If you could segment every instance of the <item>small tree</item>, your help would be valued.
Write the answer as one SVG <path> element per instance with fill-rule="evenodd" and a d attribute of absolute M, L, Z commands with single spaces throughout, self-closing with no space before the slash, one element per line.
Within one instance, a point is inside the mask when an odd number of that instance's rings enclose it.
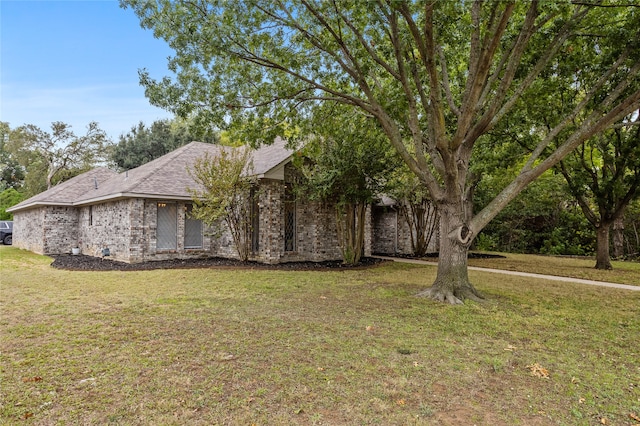
<path fill-rule="evenodd" d="M 386 188 L 392 170 L 399 166 L 400 160 L 387 143 L 386 138 L 377 123 L 365 114 L 353 114 L 352 110 L 336 103 L 325 103 L 314 110 L 305 121 L 300 123 L 298 130 L 303 134 L 310 135 L 305 140 L 305 145 L 298 156 L 294 156 L 294 163 L 301 172 L 304 178 L 299 180 L 296 185 L 298 194 L 310 199 L 335 203 L 336 223 L 338 242 L 345 264 L 357 264 L 364 252 L 365 218 L 367 208 Z"/>
<path fill-rule="evenodd" d="M 439 220 L 437 208 L 430 198 L 428 192 L 424 186 L 420 184 L 418 178 L 405 168 L 402 168 L 394 180 L 393 187 L 390 193 L 399 203 L 398 208 L 400 213 L 407 223 L 410 231 L 411 245 L 414 256 L 423 256 L 427 253 L 429 245 L 439 224 Z"/>
<path fill-rule="evenodd" d="M 358 169 L 361 163 L 355 161 L 349 152 L 354 153 L 344 141 L 316 137 L 311 139 L 302 151 L 302 156 L 294 159 L 304 179 L 299 180 L 296 190 L 300 196 L 316 201 L 325 201 L 335 203 L 335 210 L 336 228 L 339 247 L 345 264 L 357 264 L 360 260 L 364 247 L 364 227 L 366 204 L 372 200 L 372 195 L 367 187 L 365 177 Z"/>
<path fill-rule="evenodd" d="M 220 225 L 224 224 L 231 234 L 236 250 L 241 261 L 247 261 L 252 248 L 251 241 L 251 201 L 255 180 L 251 175 L 252 169 L 251 150 L 243 148 L 223 149 L 215 156 L 206 155 L 196 160 L 193 166 L 189 171 L 194 180 L 202 187 L 198 189 L 188 189 L 194 201 L 194 207 L 191 214 L 193 218 L 201 220 L 214 229 L 216 235 L 221 235 L 224 230 Z"/>

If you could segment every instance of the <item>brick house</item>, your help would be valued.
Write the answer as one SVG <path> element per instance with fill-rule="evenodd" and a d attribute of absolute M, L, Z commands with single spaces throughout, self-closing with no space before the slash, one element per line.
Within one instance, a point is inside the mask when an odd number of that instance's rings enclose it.
<path fill-rule="evenodd" d="M 8 209 L 14 216 L 13 246 L 43 254 L 65 254 L 77 247 L 86 255 L 101 256 L 107 251 L 114 260 L 132 263 L 154 260 L 214 256 L 233 258 L 237 256 L 230 233 L 215 237 L 211 235 L 201 221 L 188 217 L 192 204 L 188 188 L 195 189 L 197 185 L 189 174 L 188 168 L 196 159 L 205 155 L 215 156 L 224 146 L 193 142 L 135 169 L 120 173 L 104 168 L 97 168 L 75 177 Z M 279 140 L 252 153 L 253 172 L 258 180 L 259 189 L 255 207 L 252 260 L 267 263 L 334 260 L 341 258 L 337 238 L 334 205 L 295 199 L 291 190 L 293 167 L 291 163 L 292 152 L 285 147 L 285 141 Z M 379 206 L 367 212 L 365 255 L 376 253 L 409 253 L 411 249 L 407 237 L 407 227 L 392 206 Z"/>

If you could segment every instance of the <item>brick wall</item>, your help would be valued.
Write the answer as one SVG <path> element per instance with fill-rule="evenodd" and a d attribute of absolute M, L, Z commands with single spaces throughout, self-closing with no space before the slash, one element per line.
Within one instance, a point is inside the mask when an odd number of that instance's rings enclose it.
<path fill-rule="evenodd" d="M 46 207 L 38 208 L 20 211 L 14 213 L 13 240 L 13 246 L 18 248 L 36 252 L 34 253 L 44 254 L 44 230 L 43 226 Z"/>
<path fill-rule="evenodd" d="M 392 207 L 382 206 L 374 206 L 372 214 L 372 252 L 378 254 L 388 254 L 386 255 L 401 254 L 409 255 L 413 254 L 411 243 L 410 229 L 404 217 L 397 210 Z M 438 251 L 438 231 L 437 228 L 430 242 L 428 251 L 433 252 Z"/>
<path fill-rule="evenodd" d="M 79 245 L 83 254 L 100 257 L 104 248 L 108 248 L 112 259 L 133 263 L 152 260 L 214 256 L 238 258 L 230 233 L 226 231 L 219 235 L 213 235 L 212 230 L 205 227 L 202 249 L 185 249 L 184 244 L 186 206 L 188 201 L 164 200 L 168 203 L 175 203 L 177 210 L 177 248 L 172 250 L 157 250 L 157 202 L 163 200 L 148 200 L 136 198 L 121 200 L 77 208 L 51 206 L 14 213 L 14 246 L 45 254 L 70 253 L 72 247 Z M 335 207 L 332 203 L 317 202 L 301 199 L 295 201 L 295 246 L 293 251 L 285 251 L 284 235 L 285 231 L 285 182 L 265 179 L 260 182 L 259 199 L 259 250 L 251 256 L 251 260 L 269 263 L 296 261 L 319 261 L 342 259 L 337 239 Z M 376 208 L 367 211 L 365 230 L 365 255 L 372 253 L 411 253 L 408 227 L 401 217 L 396 225 L 395 210 Z M 285 178 L 288 186 L 294 178 L 294 172 L 289 164 L 285 169 Z"/>
<path fill-rule="evenodd" d="M 14 213 L 14 225 L 13 246 L 42 254 L 70 254 L 72 248 L 78 246 L 79 240 L 79 210 L 73 207 L 61 206 L 45 206 L 37 208 L 21 211 Z"/>

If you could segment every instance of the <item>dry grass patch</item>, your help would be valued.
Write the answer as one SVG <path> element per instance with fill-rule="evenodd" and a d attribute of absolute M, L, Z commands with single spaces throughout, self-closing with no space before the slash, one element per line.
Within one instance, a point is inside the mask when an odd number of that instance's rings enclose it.
<path fill-rule="evenodd" d="M 612 261 L 613 270 L 595 270 L 595 259 L 583 258 L 531 255 L 508 253 L 499 253 L 505 258 L 469 259 L 469 265 L 474 266 L 515 271 L 561 276 L 631 285 L 640 285 L 640 262 Z"/>
<path fill-rule="evenodd" d="M 203 270 L 175 270 L 136 272 L 69 272 L 48 268 L 49 259 L 10 248 L 2 248 L 0 306 L 2 382 L 0 386 L 0 422 L 11 424 L 27 419 L 33 424 L 203 424 L 329 424 L 333 425 L 370 424 L 597 424 L 634 425 L 629 414 L 640 415 L 640 375 L 638 335 L 640 328 L 640 293 L 472 272 L 473 283 L 488 296 L 490 302 L 453 307 L 413 296 L 434 279 L 435 268 L 396 264 L 360 271 L 314 272 Z M 536 363 L 548 371 L 549 378 L 534 376 L 530 366 Z"/>

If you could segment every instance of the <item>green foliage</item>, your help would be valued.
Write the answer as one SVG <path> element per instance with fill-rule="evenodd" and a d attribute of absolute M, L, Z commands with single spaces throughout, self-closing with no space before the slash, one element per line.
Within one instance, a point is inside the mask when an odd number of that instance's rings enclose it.
<path fill-rule="evenodd" d="M 187 124 L 177 120 L 159 120 L 153 122 L 148 128 L 143 122 L 139 122 L 137 126 L 133 126 L 127 134 L 121 135 L 118 143 L 111 148 L 110 159 L 119 169 L 124 170 L 132 169 L 164 155 L 179 147 L 196 140 L 208 143 L 218 143 L 220 138 L 216 134 L 200 135 L 201 137 L 191 132 Z"/>
<path fill-rule="evenodd" d="M 294 157 L 294 163 L 300 171 L 303 178 L 298 181 L 296 187 L 297 195 L 314 200 L 331 201 L 336 203 L 336 215 L 339 241 L 345 263 L 354 264 L 359 262 L 363 250 L 364 238 L 364 222 L 365 208 L 387 189 L 390 172 L 399 165 L 399 160 L 390 148 L 383 135 L 373 121 L 361 115 L 349 116 L 349 110 L 336 105 L 332 105 L 323 109 L 318 109 L 315 116 L 304 126 L 310 134 L 299 155 Z M 311 134 L 312 129 L 316 129 L 315 134 Z"/>
<path fill-rule="evenodd" d="M 143 69 L 139 77 L 151 102 L 182 117 L 193 117 L 198 124 L 239 130 L 243 141 L 266 142 L 284 134 L 289 140 L 305 138 L 304 124 L 319 109 L 338 102 L 350 111 L 350 115 L 337 114 L 343 124 L 362 114 L 375 120 L 393 148 L 429 192 L 443 219 L 443 236 L 461 235 L 475 236 L 526 187 L 582 143 L 640 108 L 640 55 L 636 28 L 640 27 L 638 9 L 628 4 L 607 8 L 592 2 L 548 1 L 433 1 L 405 0 L 385 2 L 327 2 L 254 0 L 177 2 L 170 0 L 121 0 L 121 5 L 132 8 L 144 26 L 166 41 L 175 52 L 168 65 L 175 76 L 156 79 Z M 494 130 L 508 131 L 511 124 L 518 139 L 495 141 L 507 151 L 518 140 L 530 148 L 517 154 L 520 168 L 475 215 L 471 214 L 471 193 L 480 176 L 469 169 L 479 140 Z M 460 250 L 468 249 L 469 238 L 440 238 L 442 251 L 453 245 Z M 338 127 L 329 119 L 312 132 L 324 134 L 323 128 Z M 451 276 L 456 288 L 462 279 Z"/>
<path fill-rule="evenodd" d="M 12 220 L 13 216 L 11 213 L 7 213 L 5 209 L 12 207 L 20 202 L 25 198 L 18 191 L 13 188 L 8 188 L 0 193 L 0 220 Z"/>
<path fill-rule="evenodd" d="M 582 214 L 576 203 L 572 201 L 561 175 L 547 172 L 524 191 L 497 216 L 483 231 L 476 240 L 476 248 L 480 250 L 511 252 L 574 255 L 592 254 L 595 249 L 595 233 Z M 510 173 L 516 172 L 512 168 L 505 170 L 496 169 L 492 175 L 486 175 L 477 188 L 475 200 L 478 210 L 499 191 L 503 181 L 510 179 Z"/>
<path fill-rule="evenodd" d="M 635 201 L 631 202 L 626 211 L 624 218 L 624 250 L 626 254 L 625 257 L 632 259 L 640 259 L 640 199 L 636 199 Z"/>
<path fill-rule="evenodd" d="M 48 188 L 60 181 L 64 177 L 72 177 L 95 166 L 99 162 L 106 160 L 106 148 L 109 143 L 106 133 L 100 129 L 96 122 L 90 122 L 84 135 L 78 136 L 71 130 L 71 126 L 62 122 L 53 122 L 51 126 L 51 132 L 46 132 L 34 125 L 28 124 L 20 127 L 11 133 L 8 148 L 15 154 L 18 161 L 27 171 L 27 178 L 25 185 L 29 184 L 31 193 L 43 187 Z"/>
<path fill-rule="evenodd" d="M 194 201 L 192 216 L 202 221 L 216 231 L 216 235 L 220 236 L 225 229 L 230 231 L 237 252 L 241 261 L 247 261 L 251 250 L 251 222 L 252 191 L 256 183 L 252 176 L 251 151 L 243 147 L 239 148 L 221 149 L 218 155 L 214 156 L 207 155 L 196 160 L 189 172 L 199 187 L 189 189 Z M 222 227 L 223 223 L 227 228 Z"/>
<path fill-rule="evenodd" d="M 637 90 L 635 39 L 628 35 L 638 20 L 634 7 L 600 8 L 561 2 L 433 2 L 426 7 L 419 1 L 379 2 L 360 8 L 358 3 L 243 1 L 226 2 L 178 3 L 167 0 L 123 0 L 120 5 L 134 9 L 143 27 L 152 29 L 156 37 L 164 39 L 177 52 L 168 65 L 177 78 L 154 79 L 145 69 L 139 76 L 152 103 L 206 126 L 239 128 L 247 141 L 272 141 L 275 136 L 306 137 L 299 128 L 325 102 L 338 102 L 352 109 L 352 117 L 361 112 L 375 119 L 402 158 L 429 188 L 434 201 L 446 194 L 456 198 L 466 185 L 464 168 L 458 173 L 459 164 L 467 164 L 477 138 L 505 122 L 518 122 L 527 103 L 538 105 L 563 89 L 567 102 L 550 117 L 529 113 L 537 134 L 531 141 L 543 145 L 556 134 L 564 140 L 581 126 L 589 133 L 595 123 L 573 113 L 571 122 L 564 120 L 575 109 L 580 113 L 582 101 L 598 102 L 627 76 L 628 88 L 616 93 L 623 97 Z M 498 201 L 513 197 L 522 188 L 513 188 Z M 495 41 L 494 50 L 480 51 L 478 47 Z M 602 108 L 611 108 L 616 100 L 614 95 Z M 586 34 L 596 24 L 600 31 L 597 35 Z M 625 67 L 610 67 L 620 57 Z M 569 78 L 579 71 L 580 84 Z M 603 84 L 596 83 L 609 70 Z M 502 28 L 497 24 L 501 18 L 507 24 Z M 531 134 L 531 128 L 523 130 L 522 135 Z M 323 126 L 336 126 L 333 119 Z M 542 109 L 553 110 L 546 102 Z M 544 163 L 539 172 L 551 166 Z"/>
<path fill-rule="evenodd" d="M 23 168 L 12 153 L 8 149 L 7 142 L 10 140 L 11 130 L 8 122 L 0 122 L 0 190 L 11 188 L 18 189 L 22 186 L 25 176 L 25 172 Z"/>

